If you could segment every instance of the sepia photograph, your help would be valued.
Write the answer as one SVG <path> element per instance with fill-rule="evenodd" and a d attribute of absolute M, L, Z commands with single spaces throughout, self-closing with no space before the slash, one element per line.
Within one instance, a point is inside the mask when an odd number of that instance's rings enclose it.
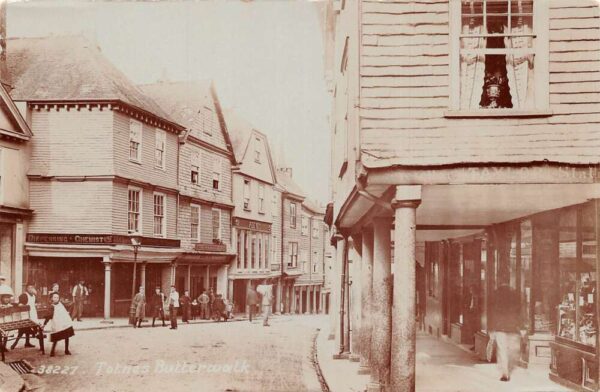
<path fill-rule="evenodd" d="M 600 279 L 600 16 L 600 0 L 0 0 L 0 392 L 569 392 L 600 392 Z"/>

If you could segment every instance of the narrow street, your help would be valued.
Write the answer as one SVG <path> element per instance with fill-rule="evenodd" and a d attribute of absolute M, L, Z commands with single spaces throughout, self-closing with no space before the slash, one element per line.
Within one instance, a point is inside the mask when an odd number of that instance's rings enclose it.
<path fill-rule="evenodd" d="M 281 316 L 273 319 L 270 327 L 262 327 L 262 320 L 204 324 L 180 325 L 176 332 L 166 327 L 148 327 L 137 330 L 130 328 L 117 328 L 78 332 L 71 344 L 72 356 L 64 356 L 63 347 L 59 345 L 56 357 L 41 356 L 36 349 L 20 349 L 9 355 L 8 360 L 15 356 L 29 360 L 39 371 L 49 371 L 64 372 L 69 374 L 44 374 L 40 376 L 47 385 L 46 391 L 151 391 L 158 390 L 181 391 L 320 391 L 319 381 L 311 362 L 311 354 L 314 338 L 318 328 L 327 324 L 326 316 Z M 49 342 L 46 346 L 49 353 Z"/>

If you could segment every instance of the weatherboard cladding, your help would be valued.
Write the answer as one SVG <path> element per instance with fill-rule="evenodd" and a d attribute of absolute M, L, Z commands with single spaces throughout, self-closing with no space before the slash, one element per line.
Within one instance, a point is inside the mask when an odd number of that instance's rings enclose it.
<path fill-rule="evenodd" d="M 597 2 L 590 0 L 549 0 L 549 93 L 551 116 L 538 118 L 523 118 L 451 119 L 443 117 L 449 106 L 449 1 L 434 0 L 407 2 L 385 2 L 366 0 L 362 2 L 360 74 L 360 118 L 362 161 L 366 167 L 383 167 L 395 165 L 420 165 L 495 162 L 513 163 L 545 160 L 569 163 L 599 163 L 600 133 L 600 12 Z"/>

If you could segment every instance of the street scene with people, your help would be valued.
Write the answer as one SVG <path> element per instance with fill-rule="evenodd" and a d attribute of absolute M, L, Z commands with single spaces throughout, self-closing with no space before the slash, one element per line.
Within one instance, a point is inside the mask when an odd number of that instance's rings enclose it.
<path fill-rule="evenodd" d="M 0 392 L 100 391 L 363 392 L 600 391 L 600 244 L 600 3 L 596 0 L 524 0 L 116 1 L 0 0 Z"/>

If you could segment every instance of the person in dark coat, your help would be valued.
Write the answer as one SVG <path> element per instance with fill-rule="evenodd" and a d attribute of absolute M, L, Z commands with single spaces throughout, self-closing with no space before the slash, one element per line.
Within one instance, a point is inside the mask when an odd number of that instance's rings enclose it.
<path fill-rule="evenodd" d="M 150 299 L 151 312 L 153 317 L 152 322 L 152 327 L 156 326 L 155 325 L 155 320 L 158 318 L 162 320 L 162 327 L 166 326 L 165 319 L 164 304 L 165 300 L 165 296 L 161 291 L 161 287 L 156 287 L 155 292 Z"/>
<path fill-rule="evenodd" d="M 494 293 L 489 322 L 490 338 L 490 344 L 496 344 L 496 354 L 498 367 L 501 373 L 500 380 L 506 382 L 510 380 L 510 375 L 518 360 L 520 352 L 520 339 L 519 330 L 521 326 L 519 296 L 517 291 L 502 283 Z"/>
<path fill-rule="evenodd" d="M 210 299 L 206 291 L 204 291 L 198 298 L 198 302 L 200 305 L 200 318 L 203 319 L 208 319 L 210 318 L 209 309 L 209 305 Z"/>
<path fill-rule="evenodd" d="M 217 294 L 217 295 L 213 303 L 213 314 L 218 314 L 219 316 L 218 320 L 220 321 L 222 317 L 226 322 L 227 320 L 226 309 L 225 302 L 224 302 L 221 294 Z"/>
<path fill-rule="evenodd" d="M 213 304 L 216 297 L 215 293 L 213 288 L 211 287 L 209 290 L 209 314 L 212 314 L 213 312 Z"/>
<path fill-rule="evenodd" d="M 249 317 L 249 321 L 252 322 L 255 309 L 259 302 L 259 297 L 257 292 L 253 289 L 251 285 L 249 285 L 248 288 L 246 299 L 246 304 L 248 307 Z"/>
<path fill-rule="evenodd" d="M 184 290 L 184 294 L 180 299 L 180 305 L 182 313 L 182 320 L 183 322 L 188 323 L 191 318 L 191 303 L 192 301 L 188 290 Z"/>

